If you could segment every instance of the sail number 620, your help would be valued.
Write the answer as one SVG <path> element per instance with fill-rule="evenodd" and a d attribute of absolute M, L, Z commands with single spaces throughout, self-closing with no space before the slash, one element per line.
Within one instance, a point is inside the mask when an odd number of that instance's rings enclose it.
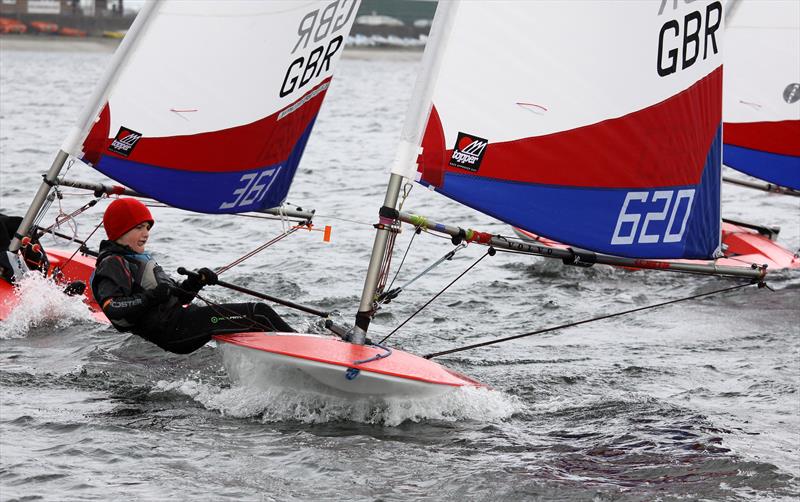
<path fill-rule="evenodd" d="M 691 211 L 695 189 L 682 189 L 680 190 L 660 190 L 652 192 L 628 192 L 622 205 L 611 242 L 612 245 L 623 245 L 636 243 L 645 244 L 662 242 L 667 243 L 680 242 L 686 229 L 686 225 Z M 636 201 L 642 204 L 635 204 L 641 209 L 643 205 L 649 202 L 645 207 L 650 208 L 653 203 L 660 203 L 656 210 L 643 213 L 628 208 L 632 201 Z M 650 233 L 647 228 L 653 223 L 668 219 L 668 223 L 662 232 Z M 682 215 L 678 214 L 680 208 L 686 208 Z M 624 235 L 623 230 L 631 229 Z"/>

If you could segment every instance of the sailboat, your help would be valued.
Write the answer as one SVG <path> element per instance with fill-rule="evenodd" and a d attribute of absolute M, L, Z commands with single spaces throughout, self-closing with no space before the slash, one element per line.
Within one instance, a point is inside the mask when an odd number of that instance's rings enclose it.
<path fill-rule="evenodd" d="M 726 47 L 725 66 L 723 158 L 725 165 L 771 184 L 771 191 L 800 191 L 800 90 L 800 2 L 766 0 L 760 1 L 734 0 L 726 15 Z M 726 181 L 753 186 L 745 180 L 726 177 Z M 764 184 L 756 184 L 757 189 Z"/>
<path fill-rule="evenodd" d="M 762 280 L 766 270 L 664 261 L 716 257 L 720 251 L 719 189 L 721 168 L 722 78 L 722 3 L 708 0 L 690 3 L 610 2 L 440 2 L 388 181 L 354 327 L 346 328 L 327 323 L 333 333 L 239 333 L 214 337 L 224 350 L 243 353 L 296 382 L 312 381 L 338 396 L 425 397 L 483 384 L 425 358 L 369 341 L 367 333 L 384 292 L 395 239 L 403 224 L 451 237 L 454 243 L 489 246 L 490 252 L 507 251 L 558 258 L 573 264 L 607 263 Z M 209 213 L 238 213 L 279 207 L 285 200 L 358 3 L 350 0 L 301 2 L 193 2 L 164 0 L 148 3 L 136 19 L 85 112 L 59 152 L 18 232 L 25 236 L 53 185 L 68 183 L 57 176 L 67 157 L 79 158 L 124 185 L 120 188 L 84 185 L 97 191 L 146 195 L 176 208 Z M 558 251 L 440 222 L 402 210 L 401 188 L 410 180 L 502 221 L 551 236 L 569 245 Z M 187 188 L 177 192 L 166 187 L 179 184 Z"/>

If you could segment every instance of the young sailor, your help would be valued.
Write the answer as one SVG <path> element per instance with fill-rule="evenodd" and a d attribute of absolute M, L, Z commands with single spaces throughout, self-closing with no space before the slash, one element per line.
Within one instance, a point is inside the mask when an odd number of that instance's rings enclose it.
<path fill-rule="evenodd" d="M 94 296 L 116 329 L 122 332 L 131 332 L 157 345 L 167 351 L 182 354 L 193 352 L 210 340 L 212 335 L 255 330 L 289 332 L 295 331 L 271 308 L 261 303 L 216 304 L 202 307 L 189 304 L 204 286 L 217 283 L 217 275 L 209 268 L 201 268 L 197 273 L 177 285 L 144 250 L 155 220 L 146 206 L 135 198 L 116 199 L 109 205 L 103 217 L 103 223 L 108 239 L 101 242 L 95 272 L 90 283 Z"/>

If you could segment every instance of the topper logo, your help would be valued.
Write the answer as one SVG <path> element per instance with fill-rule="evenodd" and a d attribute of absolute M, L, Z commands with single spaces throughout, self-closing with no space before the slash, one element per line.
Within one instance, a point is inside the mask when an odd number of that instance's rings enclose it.
<path fill-rule="evenodd" d="M 109 151 L 116 153 L 125 157 L 127 157 L 132 153 L 133 149 L 141 138 L 142 134 L 124 127 L 120 127 L 119 131 L 109 147 Z"/>
<path fill-rule="evenodd" d="M 472 172 L 477 172 L 488 144 L 488 140 L 460 132 L 459 131 L 457 140 L 449 164 L 451 166 L 468 170 Z"/>

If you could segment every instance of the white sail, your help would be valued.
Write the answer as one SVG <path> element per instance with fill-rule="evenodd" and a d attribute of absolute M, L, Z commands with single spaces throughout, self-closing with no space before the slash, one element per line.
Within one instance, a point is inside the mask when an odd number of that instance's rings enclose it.
<path fill-rule="evenodd" d="M 674 258 L 707 258 L 717 254 L 719 246 L 719 196 L 723 12 L 720 1 L 653 2 L 541 1 L 447 2 L 435 21 L 434 43 L 426 49 L 423 78 L 419 81 L 393 173 L 418 180 L 463 204 L 469 205 L 511 224 L 584 248 L 629 257 Z"/>
<path fill-rule="evenodd" d="M 148 15 L 132 45 L 115 65 L 112 77 L 103 82 L 94 102 L 89 105 L 90 113 L 65 145 L 66 152 L 83 158 L 98 170 L 132 188 L 176 207 L 203 212 L 239 212 L 277 206 L 285 197 L 358 8 L 359 0 L 271 1 L 160 0 L 143 12 Z"/>
<path fill-rule="evenodd" d="M 793 0 L 740 0 L 732 4 L 733 9 L 726 30 L 726 45 L 724 91 L 724 148 L 723 159 L 725 164 L 755 177 L 794 189 L 800 189 L 800 90 L 800 2 Z"/>

